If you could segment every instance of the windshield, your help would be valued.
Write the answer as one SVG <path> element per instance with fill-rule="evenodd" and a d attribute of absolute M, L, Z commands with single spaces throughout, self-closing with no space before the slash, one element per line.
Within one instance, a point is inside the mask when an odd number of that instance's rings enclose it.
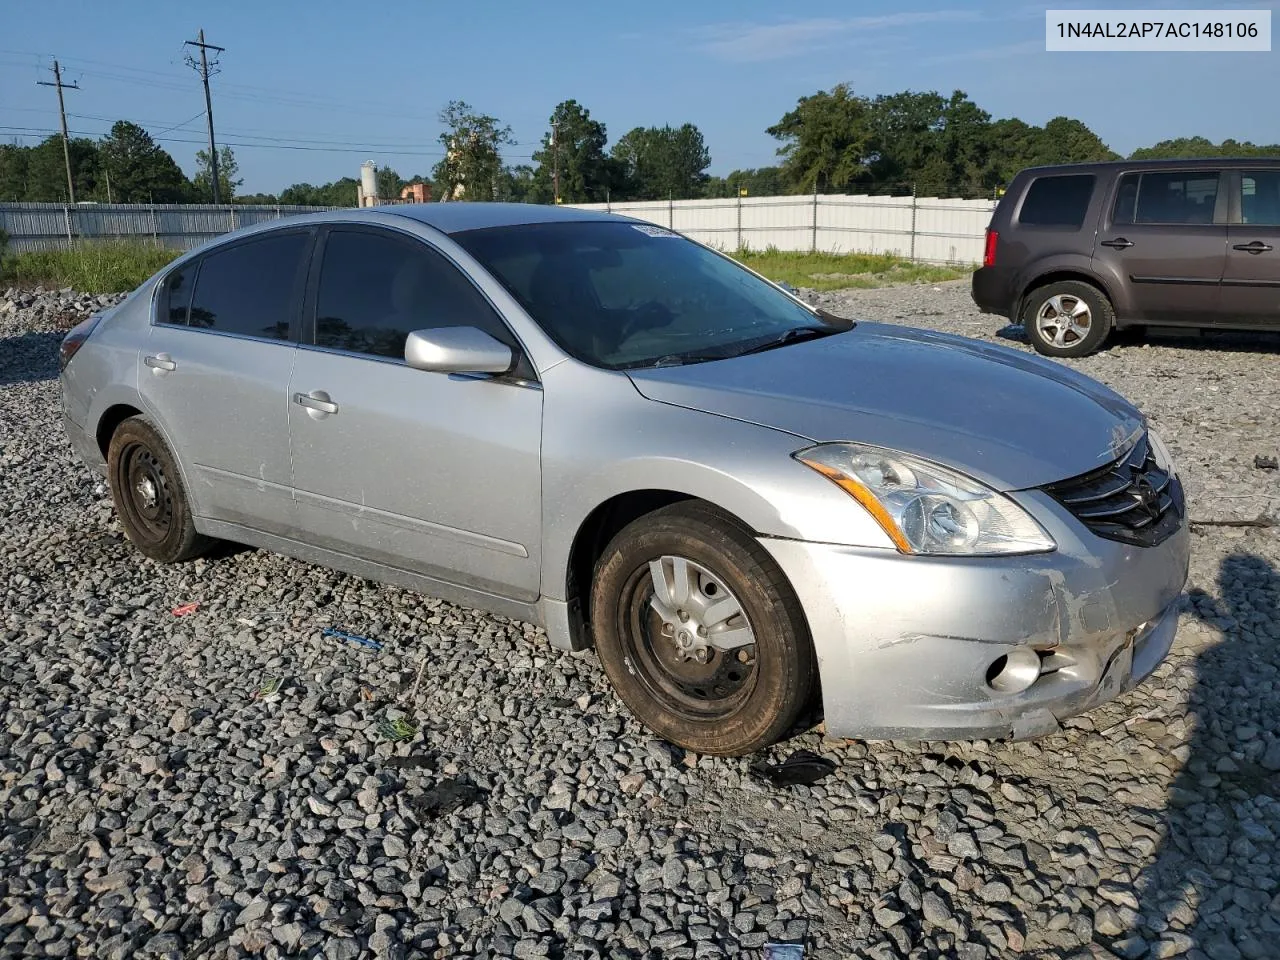
<path fill-rule="evenodd" d="M 497 278 L 556 343 L 572 356 L 595 366 L 618 369 L 720 359 L 840 330 L 733 261 L 658 226 L 610 221 L 580 221 L 533 224 L 462 232 L 452 237 Z"/>

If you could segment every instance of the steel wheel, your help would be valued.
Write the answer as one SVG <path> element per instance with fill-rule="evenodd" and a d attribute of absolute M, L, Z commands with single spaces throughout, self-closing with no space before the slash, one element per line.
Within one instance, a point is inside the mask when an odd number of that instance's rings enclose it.
<path fill-rule="evenodd" d="M 628 585 L 627 619 L 624 640 L 629 665 L 656 699 L 677 715 L 704 720 L 730 714 L 749 693 L 755 674 L 755 634 L 740 601 L 716 573 L 686 557 L 665 555 L 635 571 Z"/>
<path fill-rule="evenodd" d="M 1037 314 L 1035 322 L 1040 333 L 1056 347 L 1066 348 L 1085 339 L 1091 330 L 1093 318 L 1091 308 L 1082 298 L 1064 293 L 1051 296 L 1043 304 Z"/>
<path fill-rule="evenodd" d="M 130 444 L 120 453 L 125 476 L 124 505 L 134 523 L 150 540 L 161 541 L 168 535 L 173 519 L 173 499 L 168 479 L 163 466 L 150 450 L 139 444 Z"/>

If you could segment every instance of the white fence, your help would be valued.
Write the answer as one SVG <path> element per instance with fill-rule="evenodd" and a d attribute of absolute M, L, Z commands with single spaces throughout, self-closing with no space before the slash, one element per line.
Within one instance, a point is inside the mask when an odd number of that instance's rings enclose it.
<path fill-rule="evenodd" d="M 12 253 L 65 248 L 75 239 L 96 240 L 132 239 L 180 250 L 190 249 L 212 238 L 238 228 L 296 214 L 329 209 L 324 207 L 274 205 L 121 204 L 3 203 L 0 207 L 0 228 L 9 234 L 8 248 Z"/>
<path fill-rule="evenodd" d="M 667 227 L 724 250 L 777 248 L 786 251 L 889 253 L 916 261 L 965 265 L 982 261 L 985 232 L 996 201 L 854 195 L 820 195 L 816 196 L 752 197 L 729 199 L 661 201 L 572 205 L 582 209 L 603 210 L 633 217 Z"/>
<path fill-rule="evenodd" d="M 659 224 L 725 250 L 775 248 L 786 251 L 889 253 L 921 262 L 967 264 L 981 261 L 985 232 L 995 201 L 854 195 L 819 195 L 574 205 L 583 209 L 606 210 Z M 10 234 L 9 250 L 16 252 L 60 248 L 77 239 L 135 239 L 184 250 L 238 227 L 325 208 L 300 206 L 95 204 L 69 206 L 57 203 L 0 203 L 0 226 Z"/>

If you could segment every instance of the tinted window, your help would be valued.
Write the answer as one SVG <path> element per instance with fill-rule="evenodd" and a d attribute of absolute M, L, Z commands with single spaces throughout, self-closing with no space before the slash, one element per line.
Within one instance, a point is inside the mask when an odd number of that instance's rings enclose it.
<path fill-rule="evenodd" d="M 1160 172 L 1127 175 L 1122 184 L 1122 191 L 1136 185 L 1136 192 L 1131 207 L 1126 199 L 1123 209 L 1120 202 L 1124 197 L 1118 197 L 1114 220 L 1118 223 L 1211 224 L 1213 220 L 1219 177 L 1218 172 Z"/>
<path fill-rule="evenodd" d="M 1280 171 L 1250 171 L 1241 173 L 1240 182 L 1241 193 L 1240 204 L 1242 222 L 1246 224 L 1274 226 L 1280 225 Z"/>
<path fill-rule="evenodd" d="M 242 243 L 201 258 L 190 314 L 190 325 L 227 333 L 283 340 L 288 338 L 301 266 L 309 238 L 305 233 L 288 233 Z"/>
<path fill-rule="evenodd" d="M 474 326 L 515 348 L 514 338 L 475 286 L 450 262 L 418 241 L 372 232 L 332 231 L 325 244 L 316 310 L 315 342 L 318 346 L 366 354 L 403 359 L 405 338 L 413 330 L 453 326 Z"/>
<path fill-rule="evenodd" d="M 1096 179 L 1092 174 L 1038 177 L 1031 185 L 1023 202 L 1019 216 L 1019 222 L 1026 225 L 1072 227 L 1079 228 L 1083 223 Z"/>
<path fill-rule="evenodd" d="M 195 265 L 188 265 L 170 274 L 166 279 L 158 310 L 158 322 L 186 325 L 188 320 L 188 308 L 190 303 L 192 288 L 191 280 L 195 273 Z"/>
<path fill-rule="evenodd" d="M 776 288 L 729 259 L 660 227 L 613 221 L 543 223 L 469 231 L 453 235 L 519 301 L 542 329 L 568 353 L 593 365 L 616 368 L 709 361 L 806 338 L 839 332 L 841 326 L 828 324 Z"/>

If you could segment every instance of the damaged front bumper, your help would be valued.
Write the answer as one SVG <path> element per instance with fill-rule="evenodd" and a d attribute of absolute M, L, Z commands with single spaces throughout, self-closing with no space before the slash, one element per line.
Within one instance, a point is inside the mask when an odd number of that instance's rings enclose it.
<path fill-rule="evenodd" d="M 978 558 L 905 556 L 892 551 L 767 538 L 760 541 L 785 571 L 805 610 L 819 661 L 826 729 L 831 736 L 864 739 L 924 739 L 1029 738 L 1057 731 L 1061 721 L 1097 706 L 1136 686 L 1158 666 L 1174 643 L 1179 599 L 1187 577 L 1190 545 L 1187 524 L 1155 548 L 1132 546 L 1097 538 L 1044 493 L 1028 492 L 1013 496 L 1037 516 L 1059 545 L 1055 552 L 1038 555 Z"/>

